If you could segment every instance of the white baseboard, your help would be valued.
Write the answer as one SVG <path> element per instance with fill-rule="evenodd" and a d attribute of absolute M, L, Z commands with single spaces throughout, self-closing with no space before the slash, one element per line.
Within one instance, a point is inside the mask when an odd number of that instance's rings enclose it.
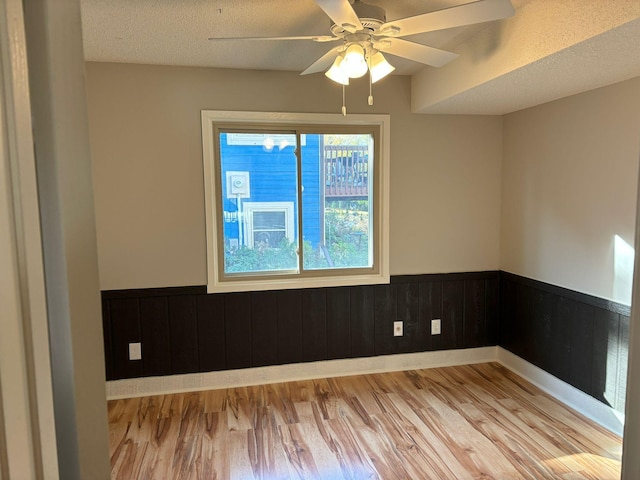
<path fill-rule="evenodd" d="M 605 428 L 618 435 L 622 436 L 624 427 L 624 415 L 587 394 L 501 347 L 497 347 L 497 361 L 510 370 L 519 375 L 573 409 L 579 412 Z"/>
<path fill-rule="evenodd" d="M 496 361 L 562 402 L 616 434 L 622 435 L 624 426 L 624 416 L 610 407 L 508 351 L 500 347 L 483 347 L 470 349 L 451 350 L 313 362 L 211 372 L 109 381 L 106 386 L 108 400 L 194 391 L 227 388 L 321 378 L 368 374 L 491 362 Z"/>
<path fill-rule="evenodd" d="M 282 365 L 202 373 L 108 381 L 106 387 L 108 400 L 144 396 L 236 387 L 320 378 L 356 375 L 470 364 L 496 361 L 496 346 L 478 348 L 380 356 Z"/>

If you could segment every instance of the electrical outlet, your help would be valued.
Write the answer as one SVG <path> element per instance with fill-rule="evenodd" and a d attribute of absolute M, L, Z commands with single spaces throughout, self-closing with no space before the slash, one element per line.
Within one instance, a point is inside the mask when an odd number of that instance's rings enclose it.
<path fill-rule="evenodd" d="M 433 335 L 437 335 L 441 334 L 441 319 L 433 319 L 431 322 L 431 334 Z"/>
<path fill-rule="evenodd" d="M 395 321 L 394 324 L 394 336 L 403 336 L 403 321 Z"/>
<path fill-rule="evenodd" d="M 129 343 L 129 360 L 141 360 L 142 358 L 141 343 Z"/>

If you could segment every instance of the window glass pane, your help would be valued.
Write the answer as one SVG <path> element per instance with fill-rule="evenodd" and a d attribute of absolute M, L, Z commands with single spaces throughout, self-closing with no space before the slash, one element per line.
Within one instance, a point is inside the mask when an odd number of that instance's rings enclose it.
<path fill-rule="evenodd" d="M 286 227 L 285 222 L 285 212 L 255 212 L 253 220 L 254 222 L 254 230 L 260 229 L 273 230 L 280 230 L 285 231 Z"/>
<path fill-rule="evenodd" d="M 279 231 L 258 231 L 254 230 L 254 246 L 259 249 L 270 248 L 278 248 L 282 241 L 286 239 L 285 232 Z"/>
<path fill-rule="evenodd" d="M 221 195 L 224 245 L 224 274 L 243 274 L 285 271 L 298 272 L 297 197 L 298 184 L 297 161 L 295 153 L 297 137 L 293 134 L 261 132 L 243 133 L 223 132 L 219 134 Z"/>
<path fill-rule="evenodd" d="M 287 230 L 286 225 L 286 213 L 282 211 L 274 212 L 262 212 L 258 211 L 253 213 L 253 224 L 254 246 L 260 243 L 262 248 L 267 247 L 276 248 L 286 237 Z"/>
<path fill-rule="evenodd" d="M 304 244 L 303 267 L 310 270 L 345 268 L 372 267 L 373 260 L 372 230 L 373 184 L 371 172 L 373 172 L 373 138 L 370 134 L 306 135 L 307 141 L 302 149 L 303 215 L 302 223 Z"/>

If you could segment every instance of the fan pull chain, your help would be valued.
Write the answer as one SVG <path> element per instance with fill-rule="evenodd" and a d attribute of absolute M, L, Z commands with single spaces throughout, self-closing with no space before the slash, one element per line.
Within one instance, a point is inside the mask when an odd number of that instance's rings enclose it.
<path fill-rule="evenodd" d="M 372 83 L 371 62 L 371 47 L 368 52 L 367 59 L 369 78 L 369 89 L 368 106 L 372 106 L 374 102 L 372 92 Z"/>
<path fill-rule="evenodd" d="M 347 112 L 345 102 L 345 96 L 346 98 L 345 90 L 345 86 L 343 83 L 342 88 L 342 115 L 345 116 L 346 116 Z"/>

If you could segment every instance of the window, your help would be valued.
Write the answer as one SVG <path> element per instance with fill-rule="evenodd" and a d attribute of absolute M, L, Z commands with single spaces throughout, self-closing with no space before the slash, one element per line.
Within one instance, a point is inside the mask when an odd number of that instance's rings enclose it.
<path fill-rule="evenodd" d="M 243 210 L 245 221 L 247 244 L 248 248 L 257 248 L 261 246 L 265 248 L 276 248 L 286 240 L 290 243 L 294 242 L 294 232 L 293 228 L 294 210 L 294 202 L 251 202 L 243 204 Z"/>
<path fill-rule="evenodd" d="M 213 292 L 388 283 L 388 182 L 389 118 L 385 115 L 337 115 L 202 111 L 207 237 L 208 291 Z"/>

